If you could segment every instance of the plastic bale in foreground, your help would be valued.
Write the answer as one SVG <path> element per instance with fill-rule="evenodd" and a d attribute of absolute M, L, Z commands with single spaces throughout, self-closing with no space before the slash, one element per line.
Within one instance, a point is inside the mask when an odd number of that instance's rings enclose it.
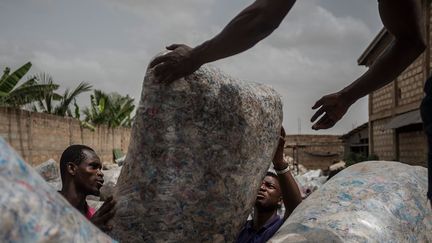
<path fill-rule="evenodd" d="M 102 232 L 90 222 L 78 211 L 69 204 L 59 193 L 49 186 L 37 172 L 22 160 L 10 146 L 0 136 L 0 242 L 34 243 L 37 242 L 86 243 L 90 242 L 101 243 L 116 242 Z"/>
<path fill-rule="evenodd" d="M 269 242 L 273 243 L 288 242 L 413 242 L 432 242 L 432 212 L 426 196 L 427 188 L 427 169 L 419 166 L 412 166 L 396 162 L 373 161 L 359 163 L 349 167 L 338 174 L 315 192 L 297 207 L 293 213 Z"/>

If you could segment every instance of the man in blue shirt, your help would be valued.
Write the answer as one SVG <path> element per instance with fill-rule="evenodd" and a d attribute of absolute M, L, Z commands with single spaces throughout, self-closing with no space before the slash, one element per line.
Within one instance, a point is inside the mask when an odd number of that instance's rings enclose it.
<path fill-rule="evenodd" d="M 263 180 L 258 192 L 254 208 L 253 219 L 246 222 L 237 239 L 237 243 L 258 243 L 265 242 L 273 236 L 283 223 L 302 200 L 298 186 L 290 172 L 288 164 L 283 160 L 283 153 L 285 133 L 282 127 L 278 146 L 273 161 L 274 168 L 277 174 L 272 172 L 268 172 Z M 280 218 L 276 212 L 281 205 L 283 201 L 286 210 L 283 218 Z"/>

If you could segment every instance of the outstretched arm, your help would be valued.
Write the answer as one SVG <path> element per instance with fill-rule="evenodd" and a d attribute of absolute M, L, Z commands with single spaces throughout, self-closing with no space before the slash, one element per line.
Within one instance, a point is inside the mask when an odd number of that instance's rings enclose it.
<path fill-rule="evenodd" d="M 314 115 L 311 120 L 313 122 L 322 115 L 321 119 L 313 125 L 313 129 L 326 129 L 332 127 L 335 123 L 341 119 L 351 105 L 359 99 L 368 94 L 384 86 L 397 78 L 397 76 L 407 68 L 424 50 L 426 46 L 422 32 L 422 20 L 421 9 L 419 0 L 379 0 L 379 11 L 384 26 L 395 38 L 392 44 L 386 50 L 383 54 L 369 69 L 366 73 L 349 85 L 340 91 L 323 97 L 317 101 L 313 108 L 314 109 L 320 108 Z"/>
<path fill-rule="evenodd" d="M 167 47 L 171 52 L 157 58 L 151 62 L 150 67 L 155 67 L 155 72 L 161 82 L 170 82 L 174 80 L 190 74 L 197 70 L 203 64 L 234 55 L 244 51 L 250 48 L 269 35 L 277 28 L 289 11 L 295 2 L 295 0 L 256 0 L 253 4 L 249 6 L 237 15 L 218 35 L 211 39 L 194 48 L 183 45 L 175 44 Z"/>
<path fill-rule="evenodd" d="M 295 180 L 290 171 L 286 171 L 285 173 L 278 173 L 278 178 L 281 189 L 282 195 L 283 200 L 285 208 L 285 212 L 284 219 L 286 219 L 302 201 L 301 193 Z M 274 169 L 277 171 L 284 171 L 284 169 L 287 169 L 288 165 L 283 158 L 283 152 L 285 141 L 285 132 L 283 128 L 281 128 L 281 139 L 280 137 L 279 142 L 273 161 Z"/>

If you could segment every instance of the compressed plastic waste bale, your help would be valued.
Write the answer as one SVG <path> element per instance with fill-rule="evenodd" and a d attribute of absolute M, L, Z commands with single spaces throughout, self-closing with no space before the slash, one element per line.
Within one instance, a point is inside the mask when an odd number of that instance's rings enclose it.
<path fill-rule="evenodd" d="M 22 160 L 4 140 L 0 136 L 0 242 L 34 243 L 35 242 L 101 242 L 116 242 L 102 232 L 90 222 L 78 211 L 69 204 L 59 193 L 49 186 L 39 174 Z"/>
<path fill-rule="evenodd" d="M 282 119 L 282 105 L 279 95 L 272 89 L 261 84 L 241 82 L 224 75 L 217 69 L 205 65 L 192 75 L 176 81 L 169 85 L 158 83 L 153 74 L 153 70 L 148 70 L 144 82 L 142 96 L 133 127 L 130 146 L 116 187 L 117 213 L 113 220 L 112 237 L 127 242 L 233 242 L 250 212 L 256 197 L 257 190 L 273 156 L 278 141 Z"/>
<path fill-rule="evenodd" d="M 50 185 L 55 191 L 60 191 L 62 188 L 62 183 L 61 178 L 56 178 L 58 179 L 51 180 L 47 182 L 49 186 Z"/>
<path fill-rule="evenodd" d="M 298 184 L 303 198 L 305 198 L 315 191 L 327 181 L 327 176 L 323 176 L 322 174 L 322 170 L 318 169 L 319 170 L 310 170 L 303 174 L 295 176 L 296 181 Z"/>
<path fill-rule="evenodd" d="M 113 195 L 115 186 L 116 186 L 119 175 L 122 168 L 121 166 L 116 166 L 111 169 L 102 171 L 104 175 L 104 183 L 102 187 L 100 189 L 100 198 L 103 202 L 104 201 L 109 197 Z"/>
<path fill-rule="evenodd" d="M 49 160 L 35 167 L 35 169 L 46 181 L 55 180 L 59 178 L 60 177 L 60 173 L 59 168 L 55 160 L 51 159 L 49 159 Z"/>
<path fill-rule="evenodd" d="M 419 166 L 412 166 L 396 162 L 371 161 L 357 164 L 349 167 L 336 175 L 301 203 L 269 242 L 275 243 L 284 242 L 432 242 L 432 211 L 426 197 L 427 185 L 427 169 Z"/>

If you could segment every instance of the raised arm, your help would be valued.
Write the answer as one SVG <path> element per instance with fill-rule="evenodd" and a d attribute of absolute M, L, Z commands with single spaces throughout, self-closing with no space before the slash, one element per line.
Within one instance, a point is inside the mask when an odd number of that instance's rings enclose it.
<path fill-rule="evenodd" d="M 253 4 L 249 6 L 242 11 L 217 35 L 211 39 L 194 48 L 183 45 L 175 44 L 167 47 L 171 52 L 153 60 L 149 67 L 155 67 L 156 74 L 161 82 L 169 82 L 192 73 L 198 69 L 203 64 L 234 55 L 244 51 L 250 48 L 269 35 L 277 28 L 289 11 L 295 2 L 295 0 L 256 0 Z"/>
<path fill-rule="evenodd" d="M 421 13 L 420 0 L 379 0 L 379 11 L 384 27 L 396 38 L 386 50 L 369 69 L 369 70 L 351 84 L 340 91 L 323 97 L 317 101 L 313 108 L 314 109 L 320 108 L 314 115 L 311 120 L 313 122 L 324 113 L 320 120 L 313 125 L 313 129 L 326 129 L 332 127 L 335 123 L 341 119 L 351 105 L 364 96 L 384 86 L 397 78 L 397 76 L 407 68 L 424 50 L 426 46 L 422 31 L 422 17 Z"/>
<path fill-rule="evenodd" d="M 283 128 L 281 130 L 281 138 L 279 139 L 279 143 L 273 160 L 274 170 L 279 171 L 278 178 L 281 189 L 284 204 L 285 208 L 285 212 L 284 219 L 288 218 L 288 217 L 302 200 L 301 194 L 297 184 L 291 173 L 287 170 L 288 164 L 284 161 L 283 156 L 283 151 L 285 142 L 284 137 L 285 139 L 285 132 Z M 279 173 L 283 171 L 285 173 Z"/>

